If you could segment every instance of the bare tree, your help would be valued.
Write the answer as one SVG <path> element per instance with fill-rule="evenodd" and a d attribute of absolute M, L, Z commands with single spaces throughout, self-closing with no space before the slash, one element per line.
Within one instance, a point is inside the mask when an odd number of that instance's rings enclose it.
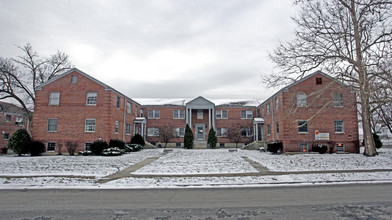
<path fill-rule="evenodd" d="M 372 135 L 370 118 L 371 114 L 370 105 L 370 98 L 372 93 L 371 82 L 376 82 L 384 77 L 386 64 L 392 57 L 392 48 L 391 44 L 392 38 L 392 2 L 387 0 L 296 0 L 295 2 L 300 8 L 300 14 L 292 20 L 297 24 L 296 36 L 293 41 L 279 45 L 270 56 L 273 62 L 279 67 L 278 71 L 263 78 L 266 83 L 271 86 L 278 86 L 296 81 L 309 73 L 319 69 L 335 75 L 337 79 L 348 84 L 358 91 L 358 98 L 362 118 L 365 148 L 364 154 L 368 156 L 375 156 L 377 153 Z"/>
<path fill-rule="evenodd" d="M 236 143 L 236 148 L 238 147 L 238 143 L 240 143 L 243 139 L 244 141 L 244 136 L 242 134 L 242 128 L 241 124 L 238 124 L 238 123 L 228 128 L 227 133 L 227 138 Z"/>
<path fill-rule="evenodd" d="M 34 107 L 36 90 L 37 86 L 64 72 L 72 67 L 67 54 L 57 51 L 55 54 L 48 57 L 40 57 L 37 52 L 35 52 L 30 44 L 27 44 L 22 47 L 18 47 L 24 54 L 15 58 L 6 58 L 0 57 L 0 100 L 11 99 L 20 104 L 25 111 L 26 115 L 30 122 L 32 119 L 32 111 Z"/>
<path fill-rule="evenodd" d="M 174 129 L 176 129 L 172 126 L 167 124 L 168 125 L 164 125 L 160 127 L 159 128 L 159 135 L 162 140 L 163 143 L 165 143 L 164 147 L 165 149 L 169 141 L 178 136 L 173 132 L 175 132 Z"/>

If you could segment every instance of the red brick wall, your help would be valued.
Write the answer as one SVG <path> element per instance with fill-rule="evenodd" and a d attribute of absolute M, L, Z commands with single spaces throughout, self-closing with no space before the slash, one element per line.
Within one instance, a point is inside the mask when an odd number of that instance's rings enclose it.
<path fill-rule="evenodd" d="M 55 142 L 57 147 L 59 142 L 63 144 L 68 141 L 77 141 L 79 145 L 79 150 L 83 150 L 85 143 L 93 142 L 101 137 L 104 140 L 109 142 L 110 139 L 123 139 L 124 119 L 124 97 L 110 90 L 106 90 L 105 87 L 77 72 L 73 72 L 43 87 L 42 90 L 38 90 L 36 96 L 36 102 L 33 120 L 33 138 L 42 141 L 46 144 L 48 142 Z M 60 92 L 60 103 L 57 107 L 49 105 L 49 96 L 50 92 Z M 57 132 L 47 132 L 47 123 L 49 118 L 58 118 L 58 123 Z M 87 92 L 97 92 L 97 102 L 96 106 L 90 106 L 86 105 Z M 96 119 L 95 133 L 85 132 L 85 119 Z M 132 102 L 133 109 L 132 114 L 125 114 L 126 122 L 131 124 L 131 134 L 133 134 L 133 121 L 135 117 L 134 109 L 137 104 Z M 114 129 L 116 120 L 120 121 L 119 132 L 116 134 Z M 121 96 L 120 109 L 116 108 L 116 96 Z M 71 79 L 72 75 L 78 75 L 78 82 L 75 84 L 71 83 Z M 131 138 L 125 135 L 124 141 L 129 141 Z"/>
<path fill-rule="evenodd" d="M 357 153 L 359 149 L 358 125 L 355 93 L 350 92 L 350 89 L 336 82 L 333 82 L 328 78 L 320 74 L 317 74 L 289 88 L 288 91 L 284 91 L 278 94 L 279 100 L 279 110 L 273 113 L 274 119 L 272 123 L 272 114 L 266 116 L 266 110 L 264 110 L 265 128 L 266 142 L 272 141 L 272 135 L 267 137 L 267 124 L 273 124 L 275 129 L 275 122 L 279 120 L 280 134 L 274 136 L 275 140 L 279 140 L 283 141 L 284 147 L 284 151 L 288 152 L 293 151 L 297 152 L 300 151 L 300 144 L 308 144 L 308 150 L 311 151 L 312 144 L 327 144 L 335 146 L 338 143 L 343 143 L 345 146 L 345 152 Z M 296 102 L 296 97 L 299 92 L 307 94 L 307 107 L 297 107 Z M 343 107 L 334 107 L 332 101 L 332 97 L 334 93 L 339 93 L 343 94 Z M 298 133 L 298 120 L 308 120 L 308 133 Z M 344 120 L 344 133 L 340 134 L 335 133 L 334 120 Z M 329 133 L 329 141 L 320 142 L 315 140 L 315 131 L 317 130 L 321 133 Z M 316 77 L 322 78 L 322 85 L 316 85 Z M 266 102 L 262 107 L 266 108 Z M 273 97 L 272 102 L 276 101 Z M 336 146 L 333 151 L 336 152 Z"/>
<path fill-rule="evenodd" d="M 29 122 L 27 118 L 22 116 L 18 114 L 16 114 L 9 112 L 11 113 L 0 113 L 0 149 L 3 148 L 7 148 L 8 146 L 8 140 L 10 139 L 5 139 L 5 134 L 8 134 L 8 138 L 11 138 L 12 134 L 17 130 L 23 128 L 29 130 L 27 126 Z M 16 125 L 16 118 L 19 117 L 23 117 L 24 119 L 24 124 L 22 125 Z M 8 123 L 6 120 L 6 115 L 10 115 L 10 120 Z M 2 153 L 1 150 L 0 153 Z"/>

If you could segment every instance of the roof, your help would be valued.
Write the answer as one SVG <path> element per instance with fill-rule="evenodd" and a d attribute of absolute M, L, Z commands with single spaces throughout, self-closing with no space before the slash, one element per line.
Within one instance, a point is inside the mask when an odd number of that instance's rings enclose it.
<path fill-rule="evenodd" d="M 20 115 L 24 115 L 25 113 L 24 109 L 20 107 L 13 104 L 4 102 L 0 102 L 0 112 L 2 113 L 15 114 Z"/>
<path fill-rule="evenodd" d="M 319 70 L 315 72 L 304 77 L 299 80 L 284 87 L 275 93 L 263 102 L 257 106 L 260 106 L 269 101 L 274 97 L 280 93 L 284 91 L 286 91 L 292 87 L 314 76 L 318 74 L 319 74 L 327 78 L 328 78 L 333 81 L 337 81 L 335 80 L 337 79 L 333 77 Z M 344 86 L 348 86 L 338 81 L 337 82 L 340 84 Z"/>
<path fill-rule="evenodd" d="M 68 75 L 73 72 L 76 72 L 91 80 L 100 85 L 104 87 L 106 91 L 107 90 L 112 91 L 126 98 L 135 102 L 140 105 L 140 103 L 139 103 L 131 98 L 130 98 L 127 96 L 118 91 L 104 83 L 76 68 L 72 68 L 64 73 L 51 79 L 44 83 L 36 87 L 36 90 L 40 90 L 45 86 L 52 83 L 57 80 L 62 78 Z"/>
<path fill-rule="evenodd" d="M 133 99 L 145 106 L 186 106 L 186 104 L 196 99 L 184 98 L 135 98 Z M 261 103 L 257 100 L 247 99 L 205 99 L 213 103 L 217 107 L 255 107 L 259 105 Z"/>

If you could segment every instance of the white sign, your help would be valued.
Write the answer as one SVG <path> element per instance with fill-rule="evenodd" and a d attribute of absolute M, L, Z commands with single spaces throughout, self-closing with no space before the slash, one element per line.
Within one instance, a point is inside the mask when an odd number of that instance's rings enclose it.
<path fill-rule="evenodd" d="M 316 132 L 315 135 L 315 140 L 329 140 L 329 133 L 320 133 Z"/>

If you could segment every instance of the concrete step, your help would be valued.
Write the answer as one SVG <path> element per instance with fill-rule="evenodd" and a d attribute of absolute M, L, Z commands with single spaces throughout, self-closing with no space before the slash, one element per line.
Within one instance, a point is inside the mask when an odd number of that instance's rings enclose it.
<path fill-rule="evenodd" d="M 207 147 L 207 141 L 195 141 L 193 147 L 193 149 L 206 149 Z"/>

